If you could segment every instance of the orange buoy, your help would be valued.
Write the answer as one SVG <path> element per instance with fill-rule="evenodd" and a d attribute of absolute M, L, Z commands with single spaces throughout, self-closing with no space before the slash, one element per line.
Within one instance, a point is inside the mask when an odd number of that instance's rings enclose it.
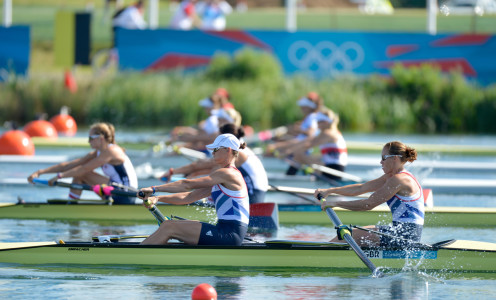
<path fill-rule="evenodd" d="M 53 125 L 58 133 L 58 134 L 71 137 L 75 135 L 77 132 L 77 125 L 73 117 L 67 114 L 65 114 L 61 113 L 61 114 L 56 115 L 51 118 L 50 121 Z"/>
<path fill-rule="evenodd" d="M 55 139 L 58 137 L 57 131 L 53 125 L 49 122 L 45 120 L 35 120 L 30 122 L 24 126 L 24 132 L 26 132 L 29 136 L 34 137 L 44 137 L 48 138 Z"/>
<path fill-rule="evenodd" d="M 210 285 L 206 283 L 203 283 L 198 285 L 194 288 L 192 292 L 191 299 L 196 300 L 216 300 L 217 298 L 217 293 L 215 289 Z"/>
<path fill-rule="evenodd" d="M 11 130 L 4 133 L 0 138 L 0 155 L 34 155 L 35 151 L 35 147 L 33 142 L 28 134 L 20 130 Z"/>

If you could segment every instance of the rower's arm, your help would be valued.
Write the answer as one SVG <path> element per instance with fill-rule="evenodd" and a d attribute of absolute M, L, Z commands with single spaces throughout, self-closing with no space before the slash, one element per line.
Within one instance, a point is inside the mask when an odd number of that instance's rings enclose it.
<path fill-rule="evenodd" d="M 28 177 L 28 181 L 31 182 L 34 178 L 38 178 L 40 175 L 45 174 L 65 172 L 72 169 L 85 164 L 86 163 L 96 157 L 96 152 L 94 151 L 89 153 L 83 157 L 72 160 L 67 162 L 63 162 L 46 168 L 42 169 L 36 171 Z"/>
<path fill-rule="evenodd" d="M 184 205 L 189 204 L 210 196 L 211 190 L 210 188 L 201 188 L 203 189 L 198 189 L 191 192 L 187 192 L 179 193 L 168 195 L 156 196 L 158 202 L 161 202 L 176 205 Z"/>
<path fill-rule="evenodd" d="M 377 190 L 385 184 L 388 177 L 386 174 L 378 178 L 364 183 L 360 183 L 348 185 L 340 187 L 334 187 L 327 189 L 320 189 L 316 190 L 315 195 L 317 198 L 317 194 L 320 193 L 325 197 L 333 193 L 345 196 L 356 196 L 364 194 L 369 192 L 373 192 Z"/>
<path fill-rule="evenodd" d="M 370 210 L 379 205 L 386 202 L 390 199 L 400 190 L 402 186 L 402 182 L 396 177 L 392 177 L 382 186 L 375 191 L 369 198 L 349 201 L 343 200 L 327 200 L 322 203 L 322 208 L 331 207 L 339 207 L 355 211 L 363 211 Z"/>

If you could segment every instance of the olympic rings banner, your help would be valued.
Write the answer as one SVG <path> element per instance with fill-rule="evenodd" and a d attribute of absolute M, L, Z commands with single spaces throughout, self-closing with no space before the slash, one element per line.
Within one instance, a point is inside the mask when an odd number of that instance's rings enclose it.
<path fill-rule="evenodd" d="M 10 74 L 26 75 L 29 67 L 30 49 L 30 30 L 29 26 L 21 26 L 1 27 L 0 25 L 0 82 L 6 80 Z"/>
<path fill-rule="evenodd" d="M 233 53 L 245 47 L 250 47 L 270 52 L 278 59 L 286 74 L 304 73 L 317 78 L 331 77 L 344 73 L 351 73 L 365 75 L 374 73 L 387 75 L 394 64 L 401 64 L 408 67 L 424 64 L 434 65 L 446 72 L 458 69 L 467 77 L 485 84 L 496 82 L 496 36 L 486 35 L 437 35 L 402 33 L 325 32 L 321 31 L 299 31 L 295 33 L 280 31 L 236 31 L 208 32 L 196 30 L 192 31 L 179 31 L 164 29 L 156 30 L 119 30 L 117 34 L 120 69 L 153 70 L 168 70 L 178 68 L 190 69 L 207 66 L 215 52 Z"/>

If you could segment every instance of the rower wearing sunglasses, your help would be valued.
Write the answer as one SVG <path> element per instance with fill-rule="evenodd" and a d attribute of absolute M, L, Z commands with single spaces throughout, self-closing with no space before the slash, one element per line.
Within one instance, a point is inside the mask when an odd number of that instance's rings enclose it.
<path fill-rule="evenodd" d="M 90 127 L 89 136 L 89 143 L 93 151 L 82 157 L 68 162 L 64 162 L 47 168 L 38 170 L 28 177 L 28 181 L 32 183 L 34 178 L 38 178 L 42 174 L 56 173 L 57 174 L 48 181 L 51 186 L 59 179 L 72 177 L 72 183 L 77 184 L 100 185 L 104 184 L 109 185 L 116 185 L 121 188 L 124 186 L 133 189 L 137 189 L 138 185 L 137 177 L 133 166 L 129 158 L 121 147 L 115 144 L 115 129 L 113 125 L 108 123 L 95 123 Z M 113 204 L 135 204 L 135 197 L 131 197 L 112 195 Z M 74 199 L 80 199 L 82 190 L 78 189 L 71 189 L 69 193 L 69 198 Z M 95 170 L 101 166 L 103 174 L 97 173 Z"/>
<path fill-rule="evenodd" d="M 157 231 L 144 240 L 141 244 L 166 244 L 171 239 L 176 239 L 190 245 L 241 245 L 247 231 L 249 219 L 249 201 L 247 188 L 242 174 L 235 166 L 235 161 L 239 151 L 245 148 L 245 143 L 241 143 L 233 134 L 222 134 L 215 139 L 214 143 L 206 146 L 212 152 L 216 167 L 208 176 L 192 179 L 186 179 L 157 186 L 153 186 L 141 189 L 144 194 L 141 198 L 148 201 L 143 202 L 147 208 L 159 202 L 180 205 L 189 204 L 210 196 L 214 202 L 218 220 L 217 225 L 191 220 L 168 220 L 163 222 Z M 170 195 L 152 196 L 157 192 L 175 193 Z"/>
<path fill-rule="evenodd" d="M 381 166 L 385 174 L 376 179 L 363 183 L 325 189 L 317 189 L 313 195 L 317 198 L 319 194 L 325 198 L 331 194 L 336 194 L 346 196 L 356 196 L 372 192 L 369 198 L 351 201 L 330 199 L 322 202 L 322 209 L 329 207 L 338 207 L 355 211 L 363 211 L 370 210 L 383 203 L 387 203 L 392 213 L 392 224 L 388 225 L 368 226 L 364 227 L 365 230 L 353 230 L 353 237 L 360 246 L 389 246 L 404 247 L 420 241 L 424 220 L 424 200 L 422 188 L 416 178 L 404 168 L 405 163 L 415 161 L 417 157 L 417 151 L 398 141 L 385 143 L 382 152 Z M 339 240 L 336 236 L 333 241 Z M 378 234 L 372 231 L 380 232 Z"/>

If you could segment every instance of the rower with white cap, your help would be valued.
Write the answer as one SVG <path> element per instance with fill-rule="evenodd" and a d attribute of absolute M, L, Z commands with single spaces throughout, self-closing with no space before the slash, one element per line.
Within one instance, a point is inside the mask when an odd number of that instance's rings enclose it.
<path fill-rule="evenodd" d="M 214 202 L 218 220 L 217 225 L 191 220 L 169 220 L 162 223 L 158 230 L 144 240 L 142 244 L 166 244 L 171 239 L 176 239 L 192 245 L 240 245 L 246 234 L 250 217 L 248 191 L 241 172 L 235 166 L 235 161 L 239 151 L 245 148 L 245 143 L 241 143 L 233 134 L 222 134 L 217 137 L 213 143 L 206 147 L 213 152 L 213 157 L 217 167 L 208 176 L 192 179 L 186 179 L 157 186 L 153 186 L 141 189 L 144 195 L 141 199 L 150 201 L 144 201 L 144 205 L 148 207 L 160 202 L 178 205 L 189 204 L 210 196 Z M 174 193 L 169 195 L 153 196 L 157 192 Z"/>
<path fill-rule="evenodd" d="M 218 111 L 221 107 L 221 100 L 220 96 L 216 94 L 212 94 L 212 95 L 199 101 L 199 105 L 203 108 L 208 117 L 198 124 L 197 128 L 185 126 L 178 126 L 173 129 L 171 133 L 171 142 L 185 142 L 184 147 L 195 149 L 202 151 L 205 151 L 205 145 L 212 142 L 219 133 L 218 129 L 219 125 Z"/>
<path fill-rule="evenodd" d="M 318 123 L 318 127 L 320 131 L 318 135 L 312 138 L 304 140 L 303 141 L 288 148 L 281 154 L 285 156 L 292 156 L 293 160 L 300 164 L 305 165 L 319 164 L 339 171 L 344 172 L 348 161 L 348 156 L 346 143 L 342 134 L 338 128 L 339 120 L 339 116 L 329 109 L 324 112 L 320 112 L 316 113 L 315 119 Z M 320 151 L 320 155 L 313 155 L 307 151 L 315 147 L 319 147 Z M 341 177 L 330 174 L 322 174 L 325 176 L 333 180 L 340 180 Z"/>
<path fill-rule="evenodd" d="M 288 134 L 293 136 L 291 139 L 275 143 L 267 146 L 266 153 L 268 155 L 280 156 L 278 154 L 285 152 L 289 148 L 300 143 L 305 140 L 315 137 L 318 133 L 318 125 L 315 118 L 318 112 L 323 109 L 323 99 L 315 92 L 309 92 L 306 96 L 298 100 L 297 103 L 305 117 L 302 121 L 289 126 Z M 288 175 L 295 175 L 298 170 L 291 166 L 286 173 Z"/>

